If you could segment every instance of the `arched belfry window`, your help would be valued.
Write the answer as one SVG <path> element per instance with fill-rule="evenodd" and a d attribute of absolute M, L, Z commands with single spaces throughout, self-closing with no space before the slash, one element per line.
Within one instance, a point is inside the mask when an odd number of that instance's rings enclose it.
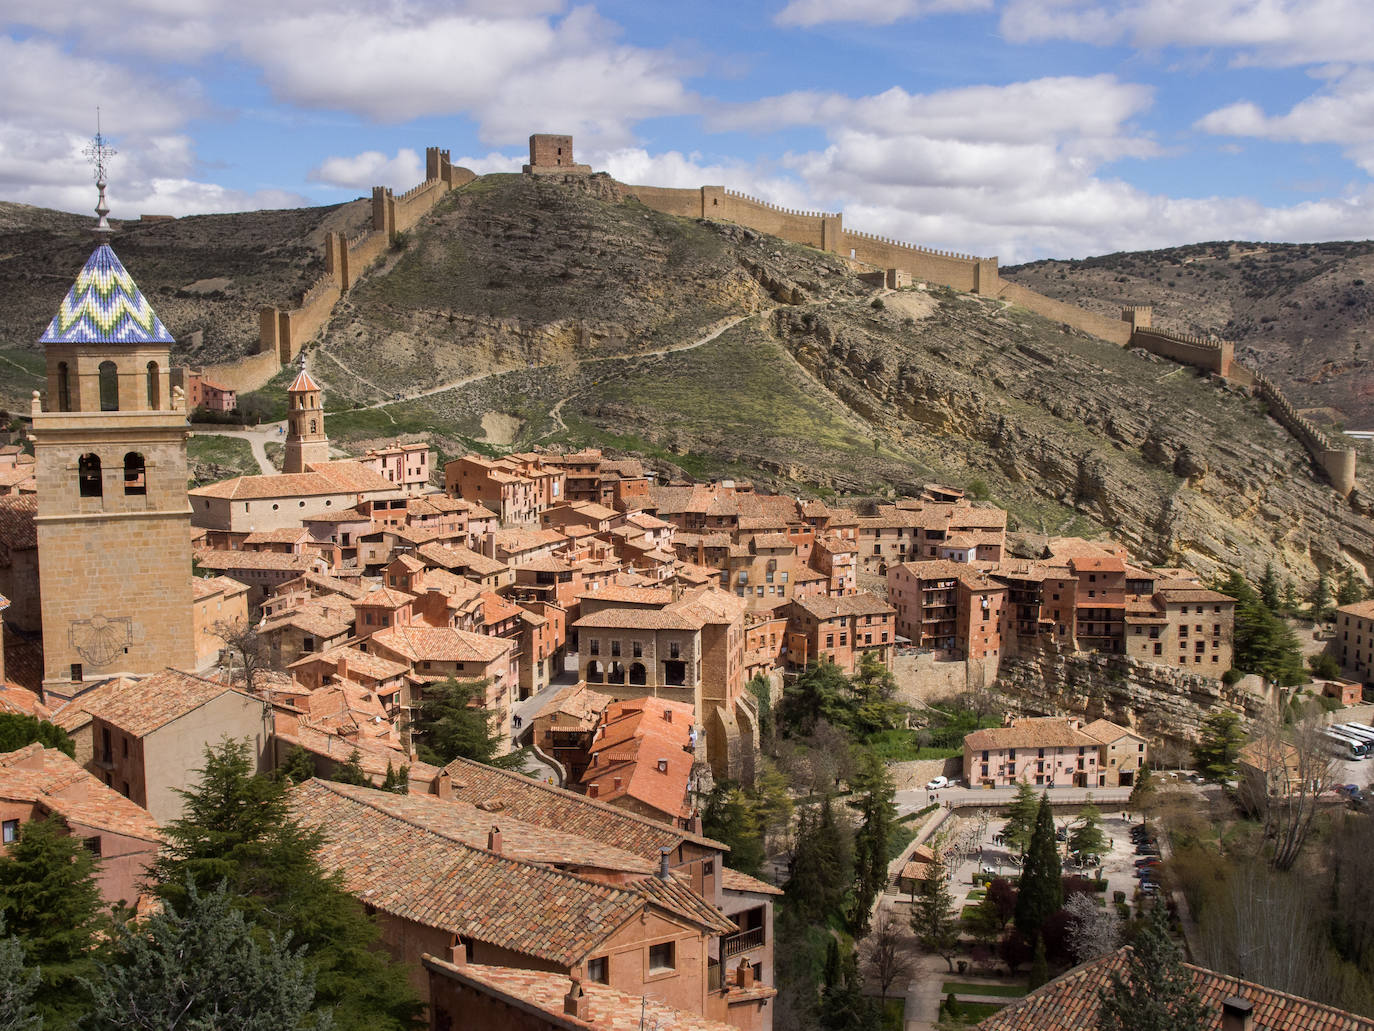
<path fill-rule="evenodd" d="M 155 411 L 160 410 L 160 381 L 158 364 L 154 361 L 150 361 L 147 365 L 147 395 L 148 409 Z"/>
<path fill-rule="evenodd" d="M 119 392 L 118 371 L 114 362 L 107 360 L 99 365 L 99 379 L 100 403 L 102 411 L 119 411 Z"/>
<path fill-rule="evenodd" d="M 147 495 L 146 479 L 145 462 L 143 456 L 136 452 L 130 452 L 125 455 L 124 462 L 124 494 L 129 495 Z"/>
<path fill-rule="evenodd" d="M 57 403 L 59 412 L 71 411 L 70 380 L 69 365 L 65 362 L 59 362 L 57 366 Z"/>
<path fill-rule="evenodd" d="M 309 433 L 313 434 L 317 433 L 317 423 L 315 419 L 311 419 L 309 422 Z"/>
<path fill-rule="evenodd" d="M 78 473 L 79 493 L 81 497 L 103 497 L 102 467 L 99 457 L 91 452 L 81 456 L 78 463 Z"/>

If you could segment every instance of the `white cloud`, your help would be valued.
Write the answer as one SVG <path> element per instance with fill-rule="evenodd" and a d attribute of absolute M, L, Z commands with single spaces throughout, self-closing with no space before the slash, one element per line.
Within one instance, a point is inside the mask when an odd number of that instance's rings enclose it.
<path fill-rule="evenodd" d="M 1346 155 L 1367 173 L 1374 174 L 1374 70 L 1359 67 L 1333 81 L 1327 89 L 1299 102 L 1284 115 L 1268 116 L 1256 103 L 1237 102 L 1211 112 L 1196 123 L 1198 128 L 1213 134 L 1305 143 L 1329 143 L 1342 145 Z"/>
<path fill-rule="evenodd" d="M 307 174 L 307 180 L 343 188 L 365 189 L 375 185 L 388 186 L 395 190 L 408 190 L 423 179 L 425 168 L 421 157 L 414 149 L 402 148 L 392 158 L 378 151 L 366 151 L 350 157 L 332 155 Z"/>
<path fill-rule="evenodd" d="M 984 10 L 992 8 L 992 0 L 792 0 L 776 15 L 775 21 L 778 25 L 809 27 L 832 22 L 857 22 L 871 24 L 890 24 L 900 20 L 914 19 L 931 14 Z"/>

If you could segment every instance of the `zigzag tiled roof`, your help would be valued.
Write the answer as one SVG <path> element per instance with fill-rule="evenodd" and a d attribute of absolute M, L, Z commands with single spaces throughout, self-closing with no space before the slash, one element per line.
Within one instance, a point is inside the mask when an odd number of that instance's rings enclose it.
<path fill-rule="evenodd" d="M 174 343 L 172 336 L 158 318 L 109 245 L 101 244 L 89 258 L 40 341 L 44 343 Z"/>

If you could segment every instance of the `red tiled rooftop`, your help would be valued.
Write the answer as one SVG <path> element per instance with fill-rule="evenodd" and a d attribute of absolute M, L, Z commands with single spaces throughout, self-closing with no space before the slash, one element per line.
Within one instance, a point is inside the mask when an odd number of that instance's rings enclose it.
<path fill-rule="evenodd" d="M 0 798 L 35 803 L 75 824 L 154 842 L 161 840 L 156 822 L 150 813 L 103 783 L 62 752 L 35 743 L 16 751 L 0 755 Z"/>

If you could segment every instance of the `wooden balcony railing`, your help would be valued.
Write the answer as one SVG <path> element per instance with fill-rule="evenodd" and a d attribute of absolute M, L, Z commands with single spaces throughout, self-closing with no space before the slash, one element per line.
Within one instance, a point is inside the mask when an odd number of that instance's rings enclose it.
<path fill-rule="evenodd" d="M 733 934 L 722 938 L 720 951 L 722 962 L 751 949 L 764 945 L 764 928 L 759 927 Z"/>

